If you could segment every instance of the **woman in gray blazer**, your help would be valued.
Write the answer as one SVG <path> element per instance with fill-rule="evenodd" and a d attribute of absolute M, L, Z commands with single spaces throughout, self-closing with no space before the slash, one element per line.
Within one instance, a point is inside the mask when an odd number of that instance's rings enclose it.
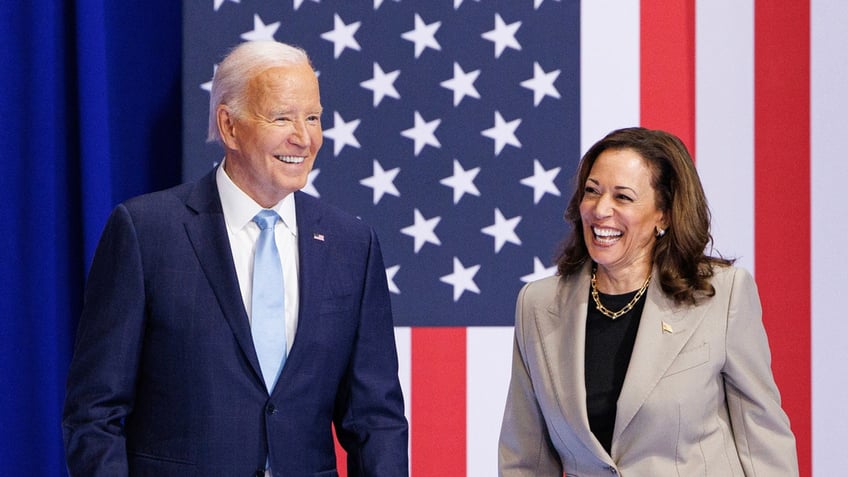
<path fill-rule="evenodd" d="M 705 253 L 711 242 L 709 209 L 695 167 L 684 144 L 670 133 L 631 127 L 610 133 L 586 153 L 579 168 L 576 187 L 565 214 L 573 229 L 558 259 L 558 275 L 525 285 L 518 296 L 512 374 L 499 443 L 499 476 L 524 476 L 782 476 L 798 476 L 795 441 L 770 369 L 770 354 L 756 286 L 749 272 L 733 266 L 732 261 Z"/>

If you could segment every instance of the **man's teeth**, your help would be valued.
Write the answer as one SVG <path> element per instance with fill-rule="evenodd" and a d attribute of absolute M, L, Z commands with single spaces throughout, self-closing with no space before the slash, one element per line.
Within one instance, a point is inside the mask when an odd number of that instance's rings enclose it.
<path fill-rule="evenodd" d="M 304 157 L 300 156 L 275 155 L 277 156 L 273 156 L 280 161 L 291 164 L 298 164 L 302 163 L 305 159 Z"/>

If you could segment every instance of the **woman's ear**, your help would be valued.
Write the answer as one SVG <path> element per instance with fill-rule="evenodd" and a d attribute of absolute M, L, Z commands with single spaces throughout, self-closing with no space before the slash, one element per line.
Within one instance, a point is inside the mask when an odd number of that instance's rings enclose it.
<path fill-rule="evenodd" d="M 655 234 L 657 238 L 664 236 L 668 228 L 668 224 L 666 212 L 663 212 L 658 222 L 655 226 Z"/>

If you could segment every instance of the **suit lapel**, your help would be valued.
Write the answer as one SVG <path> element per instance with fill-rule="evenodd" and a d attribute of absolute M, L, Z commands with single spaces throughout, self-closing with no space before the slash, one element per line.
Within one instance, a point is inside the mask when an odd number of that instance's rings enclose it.
<path fill-rule="evenodd" d="M 290 368 L 296 368 L 300 361 L 308 357 L 300 351 L 298 344 L 312 342 L 311 336 L 319 331 L 312 324 L 313 318 L 319 315 L 327 268 L 328 252 L 333 240 L 338 238 L 333 236 L 334 230 L 326 230 L 322 228 L 322 216 L 317 201 L 311 197 L 301 192 L 295 192 L 295 199 L 299 261 L 299 306 L 297 334 L 283 373 Z"/>
<path fill-rule="evenodd" d="M 252 339 L 248 319 L 241 295 L 215 179 L 214 170 L 197 182 L 186 201 L 186 205 L 197 213 L 185 221 L 185 229 L 203 271 L 217 299 L 219 305 L 239 345 L 260 381 L 262 376 Z"/>
<path fill-rule="evenodd" d="M 659 281 L 655 280 L 648 289 L 647 298 L 642 314 L 635 344 L 621 393 L 618 400 L 617 411 L 613 441 L 613 453 L 616 442 L 680 352 L 704 318 L 705 308 L 682 306 L 676 305 L 662 290 Z M 653 272 L 655 278 L 660 275 L 656 268 Z"/>
<path fill-rule="evenodd" d="M 537 324 L 541 346 L 548 368 L 548 378 L 553 388 L 561 412 L 565 419 L 564 425 L 570 428 L 590 451 L 597 455 L 605 455 L 605 451 L 590 430 L 586 402 L 585 371 L 585 343 L 590 277 L 588 263 L 583 269 L 568 279 L 559 281 L 555 301 L 544 310 L 539 310 L 540 315 Z"/>

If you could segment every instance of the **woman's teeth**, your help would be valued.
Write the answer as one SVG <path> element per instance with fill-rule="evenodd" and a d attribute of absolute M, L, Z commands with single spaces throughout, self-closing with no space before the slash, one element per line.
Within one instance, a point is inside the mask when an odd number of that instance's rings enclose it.
<path fill-rule="evenodd" d="M 622 232 L 617 230 L 606 228 L 598 228 L 592 227 L 593 233 L 597 241 L 604 243 L 612 243 L 618 240 L 622 236 Z"/>

